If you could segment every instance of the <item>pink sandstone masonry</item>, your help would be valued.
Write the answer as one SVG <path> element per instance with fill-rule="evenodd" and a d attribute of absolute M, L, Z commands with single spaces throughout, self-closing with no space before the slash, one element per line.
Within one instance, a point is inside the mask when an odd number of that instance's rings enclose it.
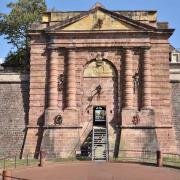
<path fill-rule="evenodd" d="M 98 6 L 85 13 L 57 22 L 44 22 L 30 31 L 31 43 L 30 84 L 30 98 L 29 121 L 27 127 L 27 133 L 24 150 L 24 153 L 31 152 L 37 155 L 41 148 L 45 150 L 49 156 L 66 158 L 75 156 L 76 151 L 80 150 L 89 133 L 91 132 L 93 125 L 93 106 L 100 105 L 106 106 L 107 112 L 108 133 L 109 151 L 110 157 L 121 155 L 121 151 L 155 151 L 160 149 L 164 152 L 176 152 L 176 145 L 174 129 L 172 123 L 171 98 L 171 89 L 169 81 L 169 46 L 168 39 L 172 34 L 174 30 L 168 28 L 164 29 L 159 28 L 156 21 L 144 23 L 113 11 L 109 11 L 103 8 Z M 88 29 L 91 23 L 91 15 L 94 15 L 94 23 L 101 19 L 103 24 L 98 26 L 98 29 Z M 91 98 L 93 90 L 99 85 L 102 87 L 102 92 L 99 96 L 95 95 L 93 99 Z M 62 121 L 59 125 L 54 121 L 58 116 L 62 117 Z M 110 16 L 113 23 L 107 28 L 105 24 L 109 22 Z M 83 24 L 83 27 L 77 26 L 77 22 Z M 102 64 L 102 68 L 98 68 L 98 63 Z M 131 155 L 127 153 L 125 155 Z"/>

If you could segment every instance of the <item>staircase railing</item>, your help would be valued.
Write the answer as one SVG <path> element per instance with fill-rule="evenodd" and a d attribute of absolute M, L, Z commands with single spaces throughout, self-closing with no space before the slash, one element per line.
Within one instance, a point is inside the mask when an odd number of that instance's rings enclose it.
<path fill-rule="evenodd" d="M 108 144 L 108 133 L 107 128 L 99 127 L 93 127 L 92 140 L 92 160 L 107 160 L 109 159 Z"/>

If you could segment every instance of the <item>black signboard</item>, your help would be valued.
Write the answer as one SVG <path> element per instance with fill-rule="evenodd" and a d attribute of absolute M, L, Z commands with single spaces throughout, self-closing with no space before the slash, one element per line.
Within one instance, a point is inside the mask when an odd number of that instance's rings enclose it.
<path fill-rule="evenodd" d="M 105 127 L 106 123 L 106 107 L 104 106 L 95 106 L 93 109 L 93 121 L 94 125 L 104 125 Z"/>

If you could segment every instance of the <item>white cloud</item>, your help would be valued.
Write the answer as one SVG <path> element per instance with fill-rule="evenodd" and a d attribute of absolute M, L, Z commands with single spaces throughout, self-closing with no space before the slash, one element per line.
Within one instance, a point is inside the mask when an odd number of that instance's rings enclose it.
<path fill-rule="evenodd" d="M 4 59 L 2 58 L 0 58 L 0 63 L 1 65 L 4 61 Z"/>

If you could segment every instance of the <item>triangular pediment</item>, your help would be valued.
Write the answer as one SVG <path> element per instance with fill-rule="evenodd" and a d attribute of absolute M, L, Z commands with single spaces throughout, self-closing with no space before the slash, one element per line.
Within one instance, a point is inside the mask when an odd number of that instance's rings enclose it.
<path fill-rule="evenodd" d="M 121 20 L 116 19 L 110 16 L 110 15 L 103 12 L 99 10 L 98 10 L 95 12 L 91 13 L 85 17 L 63 28 L 62 30 L 134 30 L 137 29 L 133 26 Z"/>
<path fill-rule="evenodd" d="M 102 30 L 112 30 L 133 31 L 144 30 L 142 31 L 150 30 L 154 30 L 154 27 L 151 26 L 140 22 L 136 21 L 124 16 L 111 11 L 109 11 L 101 7 L 96 7 L 96 8 L 89 10 L 91 11 L 86 12 L 62 22 L 56 24 L 47 28 L 47 31 L 83 31 Z"/>

